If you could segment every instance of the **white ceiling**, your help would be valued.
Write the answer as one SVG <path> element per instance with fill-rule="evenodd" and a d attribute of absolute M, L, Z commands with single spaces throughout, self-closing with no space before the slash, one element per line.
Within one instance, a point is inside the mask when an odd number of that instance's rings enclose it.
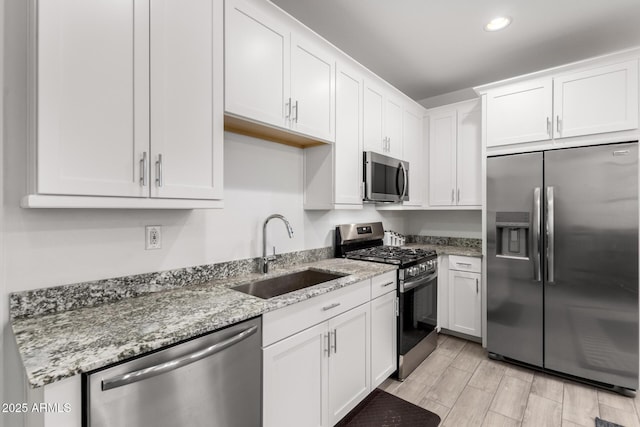
<path fill-rule="evenodd" d="M 276 4 L 301 21 L 358 61 L 413 98 L 418 100 L 491 82 L 610 52 L 640 45 L 640 0 L 271 0 Z M 507 15 L 513 18 L 512 24 L 505 30 L 491 33 L 483 30 L 483 25 L 496 15 Z"/>

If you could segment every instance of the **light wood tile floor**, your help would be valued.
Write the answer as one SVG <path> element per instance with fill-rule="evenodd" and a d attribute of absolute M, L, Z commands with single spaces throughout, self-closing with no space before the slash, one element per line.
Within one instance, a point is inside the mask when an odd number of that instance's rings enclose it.
<path fill-rule="evenodd" d="M 579 426 L 594 427 L 596 417 L 628 427 L 640 427 L 640 397 L 630 398 L 567 380 L 489 359 L 480 344 L 445 335 L 439 335 L 437 349 L 402 383 L 389 378 L 380 386 L 384 390 L 438 414 L 442 420 L 440 426 L 475 426 L 498 427 L 504 426 L 569 427 Z"/>

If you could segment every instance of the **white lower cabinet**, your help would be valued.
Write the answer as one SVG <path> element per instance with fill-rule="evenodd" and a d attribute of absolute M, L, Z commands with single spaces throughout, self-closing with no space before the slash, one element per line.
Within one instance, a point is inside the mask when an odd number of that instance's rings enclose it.
<path fill-rule="evenodd" d="M 263 351 L 263 426 L 333 426 L 370 392 L 369 377 L 369 304 L 364 304 L 267 347 Z"/>
<path fill-rule="evenodd" d="M 394 286 L 393 291 L 372 300 L 370 304 L 371 309 L 371 388 L 373 389 L 377 387 L 397 369 L 397 325 L 396 318 L 397 298 Z"/>
<path fill-rule="evenodd" d="M 328 403 L 327 399 L 328 387 L 328 323 L 324 322 L 267 347 L 263 351 L 263 426 L 327 426 Z"/>
<path fill-rule="evenodd" d="M 328 333 L 329 349 L 327 356 L 329 363 L 329 385 L 328 389 L 329 401 L 329 425 L 334 425 L 361 401 L 367 396 L 370 390 L 369 367 L 370 354 L 369 331 L 370 317 L 369 304 L 364 304 L 330 320 Z"/>
<path fill-rule="evenodd" d="M 448 278 L 448 294 L 449 298 L 448 311 L 449 318 L 448 325 L 448 329 L 468 335 L 476 337 L 481 337 L 481 306 L 482 282 L 480 270 L 480 259 L 478 258 L 455 256 L 450 256 Z"/>
<path fill-rule="evenodd" d="M 301 426 L 332 427 L 369 394 L 371 390 L 396 370 L 396 356 L 395 271 L 367 280 L 263 315 L 263 427 Z M 373 295 L 379 295 L 378 289 L 385 289 L 386 293 L 371 300 L 372 286 L 376 288 Z"/>

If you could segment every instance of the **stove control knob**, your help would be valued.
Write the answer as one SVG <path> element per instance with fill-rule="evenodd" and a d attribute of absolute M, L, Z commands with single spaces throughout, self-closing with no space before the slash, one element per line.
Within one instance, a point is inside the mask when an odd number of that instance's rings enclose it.
<path fill-rule="evenodd" d="M 429 267 L 428 263 L 422 263 L 424 264 L 420 264 L 420 271 L 421 273 L 426 272 L 429 268 Z"/>
<path fill-rule="evenodd" d="M 411 267 L 409 270 L 409 275 L 413 277 L 414 276 L 416 276 L 419 272 L 418 268 L 416 267 Z"/>

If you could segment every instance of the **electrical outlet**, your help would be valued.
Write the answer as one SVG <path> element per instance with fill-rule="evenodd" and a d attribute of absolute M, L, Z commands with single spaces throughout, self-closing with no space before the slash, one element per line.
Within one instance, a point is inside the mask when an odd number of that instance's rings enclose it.
<path fill-rule="evenodd" d="M 161 226 L 157 225 L 158 226 L 146 226 L 145 229 L 146 234 L 145 235 L 145 250 L 161 249 L 161 242 L 162 244 L 161 235 Z"/>

